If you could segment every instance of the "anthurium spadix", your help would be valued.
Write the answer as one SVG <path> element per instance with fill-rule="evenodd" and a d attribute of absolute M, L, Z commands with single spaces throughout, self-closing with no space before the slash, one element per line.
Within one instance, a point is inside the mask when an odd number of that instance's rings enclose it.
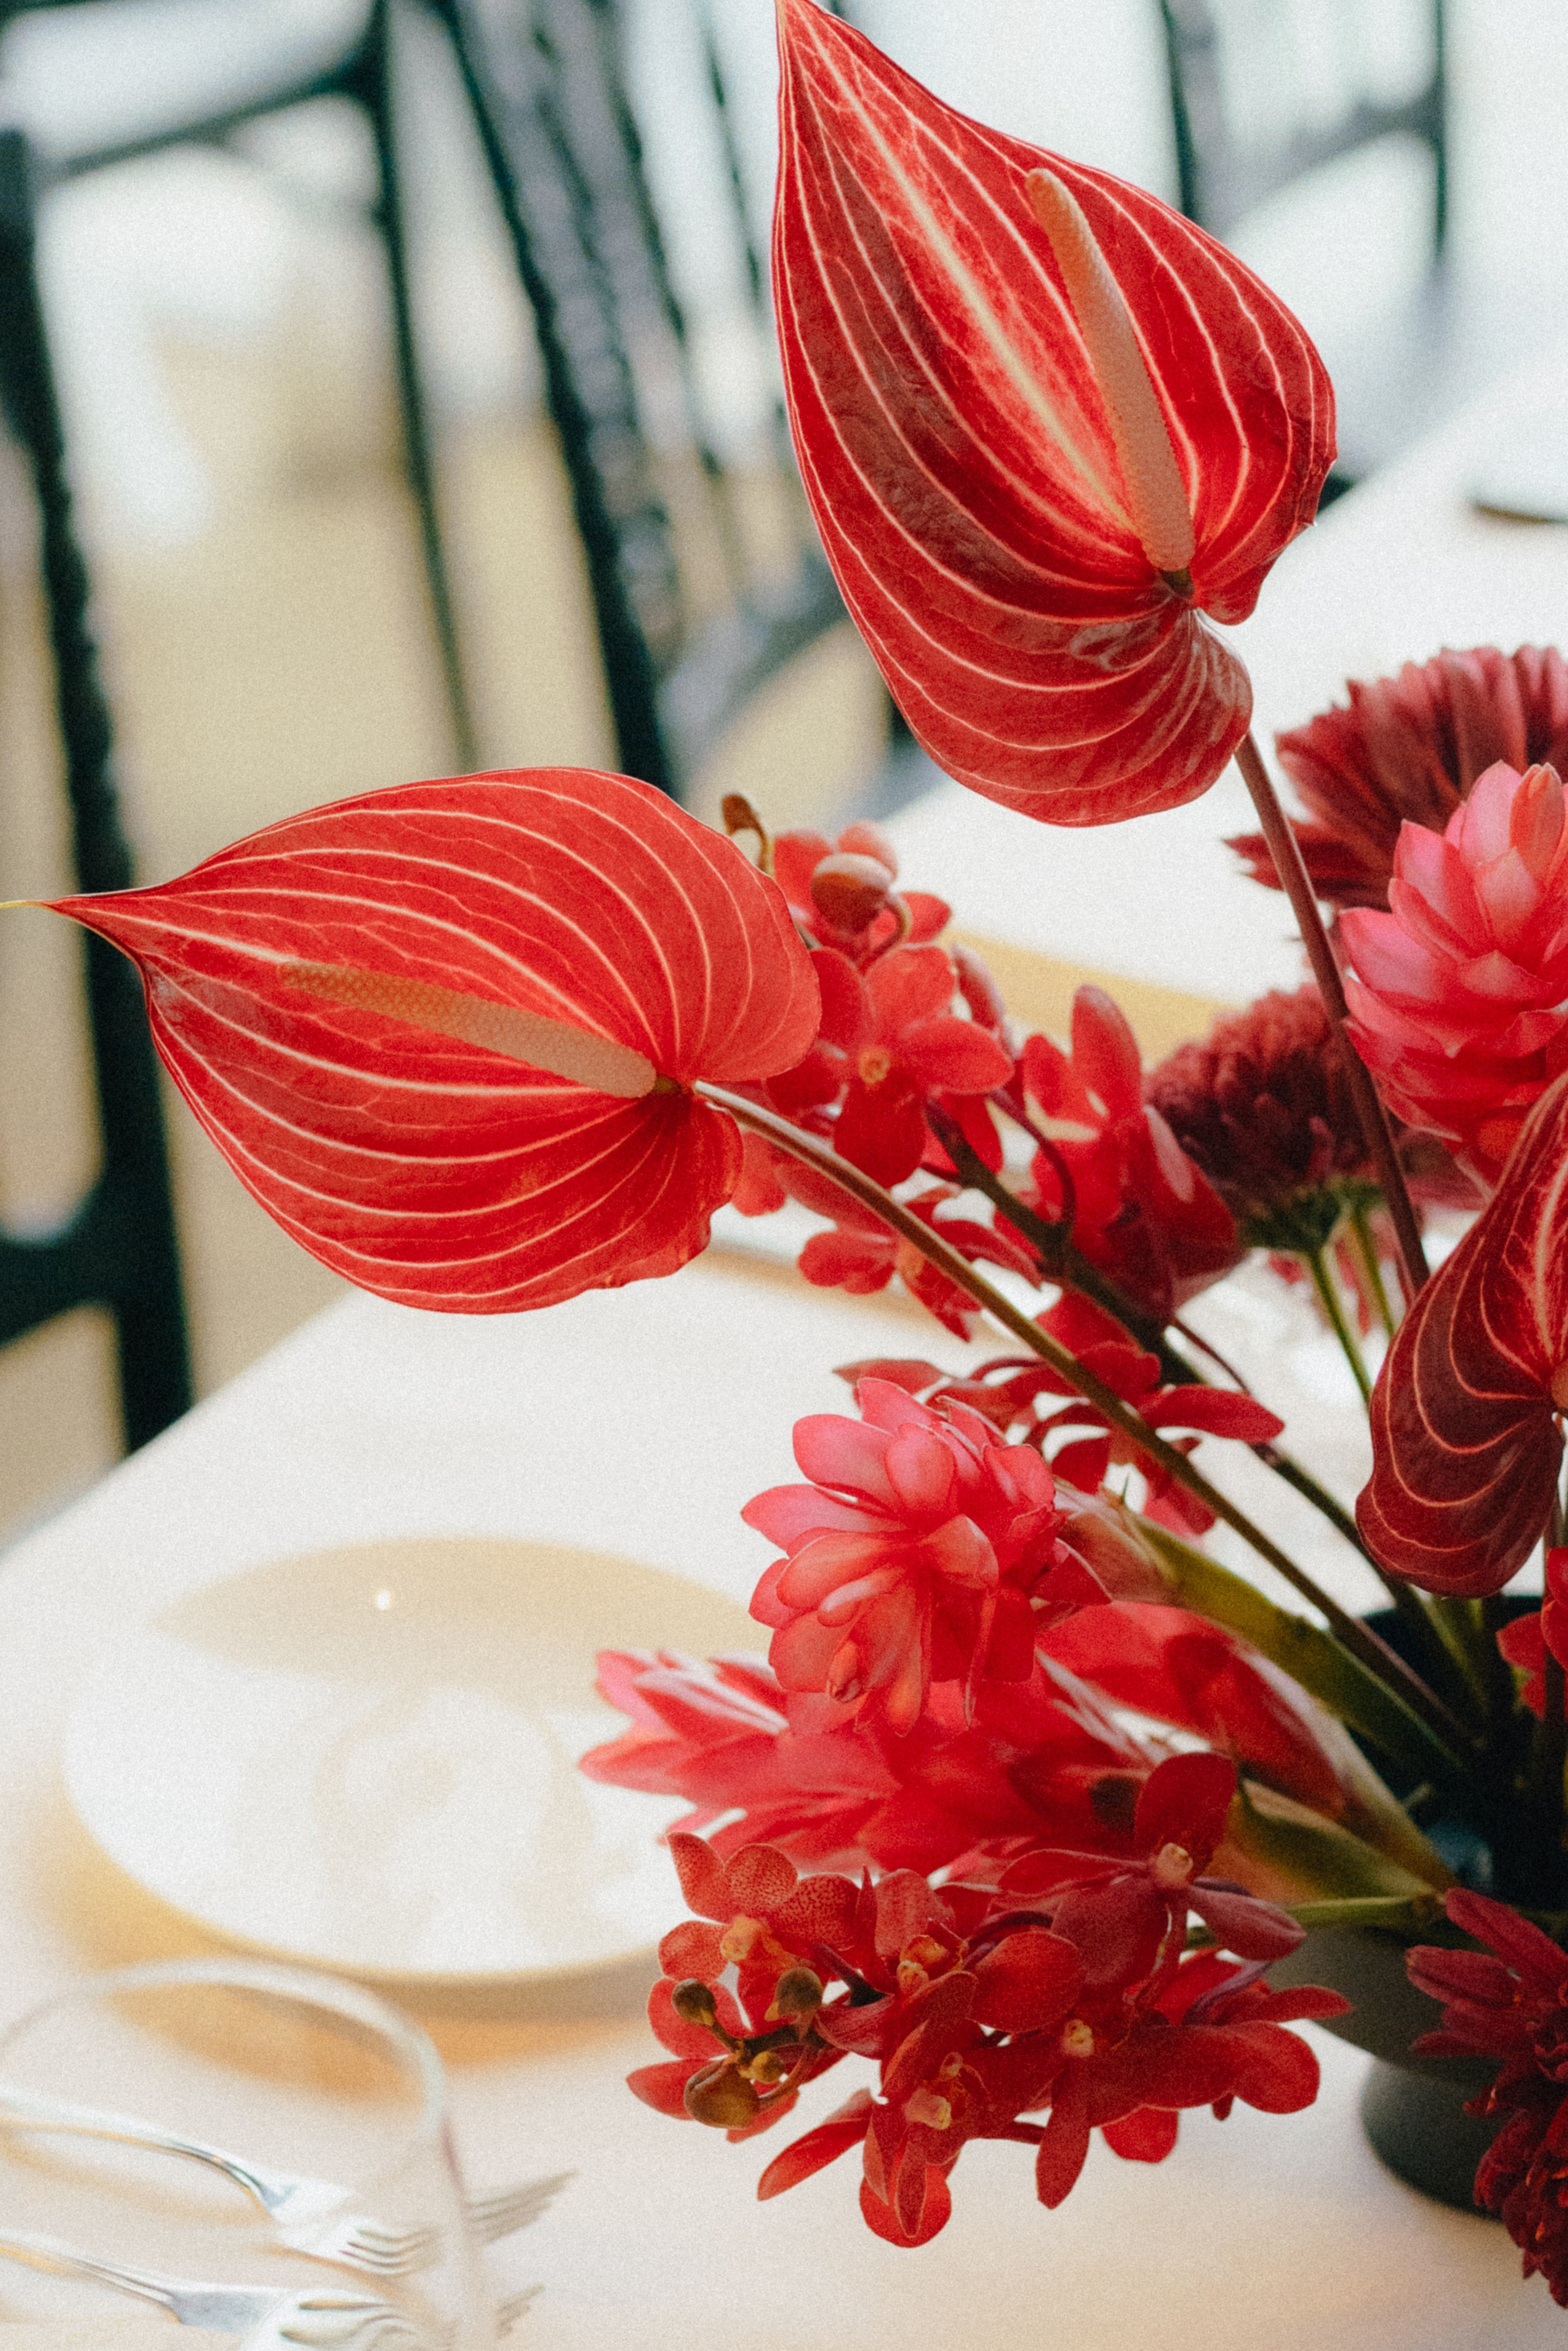
<path fill-rule="evenodd" d="M 978 125 L 948 108 L 813 0 L 779 0 L 782 136 L 773 259 L 779 339 L 796 444 L 812 511 L 846 601 L 916 737 L 947 772 L 989 798 L 1058 824 L 1094 824 L 1181 803 L 1207 789 L 1248 728 L 1251 704 L 1247 674 L 1200 618 L 1245 619 L 1270 563 L 1313 515 L 1333 449 L 1333 394 L 1322 364 L 1299 323 L 1236 258 L 1157 200 L 1125 183 Z"/>
<path fill-rule="evenodd" d="M 1521 1567 L 1546 1529 L 1563 1453 L 1558 1416 L 1568 1410 L 1568 1077 L 1565 1073 L 1540 1099 L 1519 1136 L 1490 1203 L 1406 1312 L 1385 1361 L 1372 1397 L 1373 1474 L 1356 1506 L 1359 1531 L 1378 1564 L 1434 1592 L 1465 1596 L 1495 1593 Z"/>
<path fill-rule="evenodd" d="M 781 893 L 727 841 L 638 781 L 583 770 L 537 770 L 402 785 L 283 820 L 160 887 L 57 902 L 57 910 L 112 941 L 140 966 L 157 1048 L 200 1122 L 254 1196 L 308 1251 L 360 1286 L 413 1305 L 477 1313 L 547 1305 L 584 1290 L 673 1271 L 706 1245 L 711 1211 L 732 1192 L 741 1167 L 740 1134 L 729 1117 L 693 1096 L 689 1083 L 756 1081 L 790 1067 L 813 1043 L 821 1013 L 817 982 Z"/>

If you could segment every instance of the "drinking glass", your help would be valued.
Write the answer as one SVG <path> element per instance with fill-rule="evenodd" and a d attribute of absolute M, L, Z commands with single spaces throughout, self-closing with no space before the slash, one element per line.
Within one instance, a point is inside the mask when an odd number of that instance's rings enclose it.
<path fill-rule="evenodd" d="M 112 2140 L 0 2121 L 0 2233 L 45 2234 L 98 2256 L 203 2281 L 366 2292 L 392 2303 L 438 2351 L 494 2351 L 494 2311 L 485 2272 L 467 2225 L 439 2058 L 426 2033 L 373 1993 L 350 1981 L 268 1963 L 214 1957 L 142 1965 L 89 1979 L 48 1998 L 0 2033 L 0 2088 L 136 2117 L 275 2170 L 341 2183 L 345 2201 L 324 2223 L 335 2231 L 356 2213 L 387 2231 L 420 2231 L 435 2258 L 408 2274 L 371 2274 L 286 2242 L 256 2201 L 226 2177 L 193 2160 Z M 151 2311 L 100 2286 L 45 2274 L 0 2260 L 0 2316 L 59 2316 Z"/>

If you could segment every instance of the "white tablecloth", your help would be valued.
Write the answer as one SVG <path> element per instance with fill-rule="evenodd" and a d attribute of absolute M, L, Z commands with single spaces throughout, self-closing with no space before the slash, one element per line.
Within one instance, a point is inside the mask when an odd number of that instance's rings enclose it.
<path fill-rule="evenodd" d="M 506 2283 L 545 2283 L 523 2338 L 542 2351 L 686 2351 L 744 2342 L 747 2351 L 891 2351 L 915 2339 L 965 2351 L 1063 2338 L 1088 2351 L 1466 2351 L 1558 2343 L 1563 2322 L 1540 2291 L 1522 2288 L 1500 2231 L 1427 2204 L 1385 2176 L 1361 2139 L 1354 2105 L 1363 2060 L 1324 2038 L 1324 2095 L 1305 2116 L 1189 2120 L 1176 2158 L 1150 2170 L 1095 2150 L 1083 2183 L 1053 2216 L 1034 2204 L 1027 2149 L 980 2145 L 958 2165 L 954 2223 L 929 2251 L 904 2254 L 871 2238 L 855 2212 L 852 2158 L 773 2205 L 757 2207 L 750 2188 L 768 2152 L 653 2116 L 621 2086 L 625 2071 L 657 2055 L 638 2013 L 644 1971 L 635 1969 L 552 1991 L 424 1992 L 413 2000 L 450 2060 L 459 2141 L 475 2186 L 572 2166 L 580 2176 L 540 2224 L 495 2257 Z M 115 1876 L 71 1820 L 55 1761 L 61 1716 L 90 1658 L 120 1632 L 184 1593 L 267 1558 L 361 1538 L 433 1531 L 553 1537 L 643 1558 L 744 1597 L 767 1552 L 735 1516 L 751 1492 L 790 1474 L 786 1433 L 795 1415 L 841 1401 L 831 1365 L 869 1353 L 926 1348 L 931 1327 L 904 1314 L 713 1264 L 513 1322 L 434 1318 L 356 1299 L 311 1324 L 11 1554 L 0 1584 L 0 1983 L 12 2008 L 87 1969 L 203 1945 L 199 1933 Z M 816 2095 L 824 2109 L 844 2093 L 831 2079 Z"/>

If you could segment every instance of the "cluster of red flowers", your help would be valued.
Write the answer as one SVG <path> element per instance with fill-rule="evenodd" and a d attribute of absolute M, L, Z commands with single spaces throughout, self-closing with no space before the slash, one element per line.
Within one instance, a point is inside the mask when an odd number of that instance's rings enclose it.
<path fill-rule="evenodd" d="M 998 1264 L 1039 1285 L 1046 1276 L 1040 1249 L 996 1213 L 964 1200 L 949 1146 L 961 1143 L 993 1176 L 1004 1165 L 1003 1121 L 1037 1144 L 1022 1206 L 1070 1235 L 1081 1255 L 1116 1281 L 1135 1306 L 1163 1322 L 1186 1300 L 1231 1269 L 1239 1255 L 1234 1217 L 1145 1095 L 1141 1055 L 1124 1017 L 1103 989 L 1083 987 L 1074 1001 L 1071 1052 L 1040 1034 L 1019 1039 L 989 973 L 972 950 L 930 944 L 950 915 L 941 899 L 897 889 L 897 854 L 874 826 L 855 824 L 831 843 L 815 832 L 785 832 L 771 845 L 772 868 L 811 951 L 823 1004 L 820 1034 L 804 1060 L 756 1090 L 759 1098 L 887 1187 L 911 1185 L 905 1203 L 972 1262 Z M 863 1294 L 884 1288 L 894 1275 L 956 1335 L 969 1335 L 976 1309 L 914 1249 L 821 1174 L 753 1134 L 734 1203 L 745 1215 L 768 1215 L 792 1198 L 833 1221 L 802 1247 L 799 1266 L 808 1280 Z"/>
<path fill-rule="evenodd" d="M 773 2159 L 758 2184 L 764 2199 L 785 2191 L 856 2147 L 862 2151 L 861 2210 L 870 2228 L 894 2246 L 920 2246 L 941 2231 L 950 2213 L 949 2175 L 967 2141 L 990 2137 L 1033 2146 L 1038 2197 L 1055 2207 L 1078 2180 L 1095 2128 L 1125 2158 L 1157 2162 L 1174 2148 L 1180 2111 L 1207 2105 L 1223 2116 L 1237 2098 L 1270 2113 L 1296 2112 L 1316 2095 L 1317 2059 L 1286 2022 L 1342 2013 L 1347 2003 L 1322 1989 L 1272 1992 L 1260 1980 L 1267 1965 L 1299 1943 L 1301 1931 L 1285 1913 L 1207 1872 L 1236 1790 L 1235 1770 L 1221 1758 L 1199 1754 L 1170 1758 L 1151 1773 L 1138 1796 L 1125 1855 L 1040 1853 L 997 1887 L 949 1883 L 937 1891 L 917 1872 L 894 1869 L 878 1880 L 799 1873 L 778 1847 L 748 1844 L 727 1860 L 699 1837 L 675 1834 L 670 1843 L 694 1921 L 665 1936 L 649 2018 L 670 2059 L 632 2074 L 630 2086 L 655 2109 L 750 2137 L 790 2113 L 803 2086 L 851 2056 L 874 2063 L 879 2076 Z M 1234 1959 L 1186 1952 L 1187 1917 L 1194 1914 Z"/>
<path fill-rule="evenodd" d="M 894 2244 L 921 2244 L 944 2225 L 956 2156 L 977 2136 L 1032 2145 L 1044 2202 L 1069 2192 L 1096 2127 L 1122 2156 L 1158 2160 L 1184 2108 L 1306 2105 L 1317 2069 L 1287 2021 L 1337 2012 L 1333 1993 L 1270 1991 L 1262 1971 L 1299 1938 L 1274 1896 L 1446 1884 L 1446 1870 L 1350 1739 L 1417 1753 L 1448 1796 L 1484 1813 L 1524 1725 L 1479 1615 L 1412 1608 L 1429 1684 L 1317 1591 L 1323 1627 L 1295 1618 L 1165 1531 L 1248 1521 L 1185 1458 L 1203 1435 L 1270 1447 L 1280 1423 L 1249 1397 L 1171 1375 L 1170 1318 L 1255 1244 L 1293 1247 L 1313 1262 L 1347 1203 L 1371 1293 L 1383 1290 L 1367 1189 L 1382 1166 L 1411 1299 L 1372 1393 L 1373 1472 L 1356 1521 L 1378 1568 L 1437 1594 L 1497 1593 L 1553 1523 L 1568 1405 L 1568 669 L 1554 652 L 1453 653 L 1364 687 L 1279 746 L 1310 811 L 1301 844 L 1349 961 L 1352 1033 L 1396 1115 L 1448 1146 L 1490 1197 L 1472 1229 L 1426 1286 L 1414 1223 L 1357 1068 L 1313 997 L 1268 997 L 1145 1079 L 1130 1028 L 1101 990 L 1079 992 L 1069 1047 L 1016 1030 L 976 957 L 941 944 L 946 904 L 900 886 L 895 854 L 877 828 L 782 835 L 759 863 L 633 779 L 546 769 L 409 785 L 287 820 L 161 888 L 60 903 L 141 966 L 155 1041 L 196 1114 L 252 1192 L 305 1247 L 367 1290 L 447 1312 L 513 1311 L 676 1270 L 704 1247 L 716 1206 L 766 1214 L 792 1196 L 830 1219 L 800 1258 L 809 1280 L 870 1292 L 898 1276 L 950 1331 L 968 1334 L 980 1262 L 1061 1291 L 1030 1324 L 993 1290 L 989 1307 L 1030 1352 L 950 1379 L 924 1361 L 859 1366 L 861 1418 L 815 1415 L 796 1431 L 803 1482 L 758 1497 L 747 1516 L 781 1552 L 757 1592 L 772 1660 L 612 1656 L 602 1681 L 632 1726 L 585 1768 L 695 1807 L 673 1846 L 696 1919 L 669 1936 L 652 2016 L 671 2057 L 633 2085 L 655 2106 L 748 2136 L 847 2056 L 878 2075 L 764 2173 L 771 2195 L 858 2146 L 865 2219 Z M 1150 196 L 955 115 L 813 0 L 784 0 L 775 306 L 802 481 L 844 597 L 918 739 L 971 789 L 1051 822 L 1114 822 L 1205 791 L 1237 749 L 1272 822 L 1245 672 L 1207 623 L 1245 619 L 1275 558 L 1312 516 L 1333 452 L 1333 393 L 1307 336 L 1241 264 Z M 1452 1895 L 1450 1919 L 1493 1951 L 1418 1951 L 1416 1978 L 1448 2003 L 1441 2047 L 1496 2057 L 1499 2137 L 1477 2185 L 1562 2301 L 1568 2292 L 1568 1958 L 1500 1905 Z M 1545 1605 L 1501 1643 L 1543 1717 L 1568 1647 L 1568 1552 L 1552 1552 Z M 1561 1858 L 1562 1724 L 1543 1719 L 1533 1765 Z M 1145 1522 L 1098 1489 L 1114 1468 L 1139 1475 Z M 1216 1751 L 1170 1753 L 1127 1709 Z"/>

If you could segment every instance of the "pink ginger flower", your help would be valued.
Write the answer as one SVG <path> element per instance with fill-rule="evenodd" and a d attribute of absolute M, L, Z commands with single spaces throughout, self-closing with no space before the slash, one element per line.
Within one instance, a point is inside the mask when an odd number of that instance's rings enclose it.
<path fill-rule="evenodd" d="M 1397 1116 L 1443 1135 L 1488 1188 L 1494 1184 L 1531 1108 L 1568 1063 L 1568 842 L 1562 781 L 1552 767 L 1536 765 L 1521 774 L 1500 761 L 1488 769 L 1440 833 L 1406 821 L 1400 831 L 1387 914 L 1354 907 L 1342 916 L 1342 931 L 1355 974 L 1347 985 L 1355 1041 Z"/>
<path fill-rule="evenodd" d="M 1055 1479 L 1032 1448 L 998 1444 L 993 1426 L 961 1405 L 941 1416 L 888 1382 L 866 1378 L 859 1385 L 860 1422 L 832 1415 L 810 1416 L 795 1424 L 795 1458 L 811 1484 L 772 1489 L 747 1505 L 743 1517 L 787 1553 L 762 1578 L 752 1603 L 752 1615 L 775 1629 L 769 1657 L 786 1689 L 825 1692 L 841 1704 L 870 1708 L 897 1731 L 914 1727 L 932 1681 L 962 1680 L 970 1697 L 982 1677 L 1023 1680 L 1031 1671 L 1035 1632 L 1064 1612 L 1109 1598 L 1104 1584 L 1062 1540 Z"/>

